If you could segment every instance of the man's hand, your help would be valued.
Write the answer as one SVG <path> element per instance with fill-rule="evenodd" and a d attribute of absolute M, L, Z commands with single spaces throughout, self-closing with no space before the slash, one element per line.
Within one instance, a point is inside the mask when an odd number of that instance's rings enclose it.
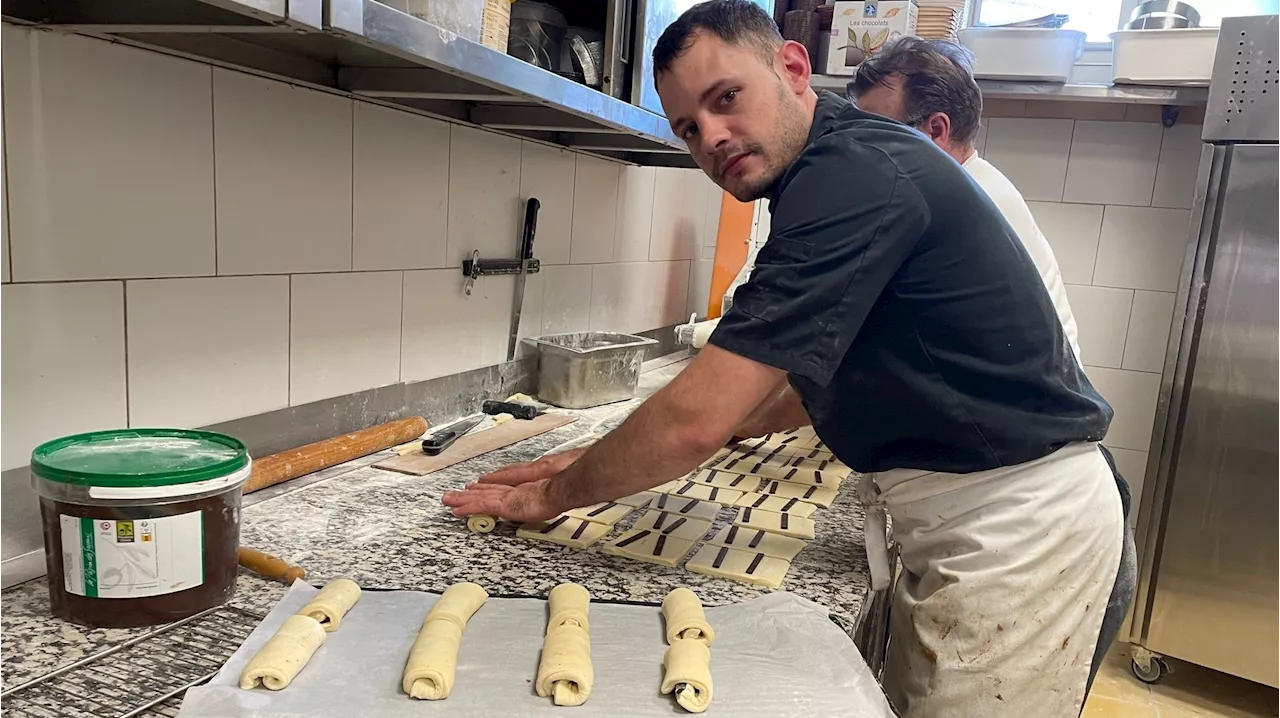
<path fill-rule="evenodd" d="M 547 520 L 561 513 L 561 509 L 552 505 L 548 499 L 546 489 L 547 481 L 543 479 L 526 482 L 516 486 L 476 483 L 467 486 L 465 490 L 446 492 L 443 497 L 443 504 L 451 508 L 455 516 L 489 515 L 515 522 L 524 523 Z"/>
<path fill-rule="evenodd" d="M 516 486 L 526 483 L 546 479 L 562 471 L 584 454 L 588 448 L 584 447 L 542 457 L 536 460 L 509 465 L 491 473 L 482 476 L 477 480 L 482 484 L 490 484 L 510 486 Z"/>

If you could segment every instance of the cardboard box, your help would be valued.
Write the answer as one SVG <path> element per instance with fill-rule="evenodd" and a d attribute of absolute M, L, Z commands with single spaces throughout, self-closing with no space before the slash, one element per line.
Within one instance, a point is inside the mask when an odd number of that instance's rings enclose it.
<path fill-rule="evenodd" d="M 914 35 L 917 26 L 918 8 L 912 0 L 835 1 L 831 31 L 821 38 L 817 57 L 825 62 L 818 72 L 829 75 L 854 75 L 857 66 L 892 39 L 904 35 Z"/>

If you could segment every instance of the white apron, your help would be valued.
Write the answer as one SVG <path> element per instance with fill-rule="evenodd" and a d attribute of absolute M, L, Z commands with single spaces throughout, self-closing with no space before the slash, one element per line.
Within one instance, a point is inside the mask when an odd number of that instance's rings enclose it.
<path fill-rule="evenodd" d="M 965 475 L 899 470 L 864 476 L 859 492 L 867 511 L 867 544 L 874 585 L 887 586 L 888 564 L 883 542 L 884 510 L 890 513 L 904 569 L 891 608 L 891 639 L 884 676 L 885 690 L 904 718 L 1075 718 L 1080 712 L 1098 634 L 1119 565 L 1123 539 L 1122 507 L 1112 472 L 1095 444 L 1073 444 L 1035 462 Z"/>

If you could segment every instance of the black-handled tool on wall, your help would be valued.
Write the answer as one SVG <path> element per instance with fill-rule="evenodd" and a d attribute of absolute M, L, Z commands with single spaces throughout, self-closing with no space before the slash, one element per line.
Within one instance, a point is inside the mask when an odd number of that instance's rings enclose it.
<path fill-rule="evenodd" d="M 471 295 L 475 281 L 481 276 L 518 275 L 516 300 L 517 312 L 522 300 L 525 275 L 540 272 L 540 261 L 532 257 L 532 249 L 533 237 L 536 230 L 536 217 L 540 203 L 534 198 L 530 198 L 526 206 L 525 223 L 521 238 L 520 255 L 514 259 L 482 259 L 478 250 L 473 251 L 472 256 L 462 262 L 462 272 L 467 278 L 463 291 L 467 296 Z"/>
<path fill-rule="evenodd" d="M 532 197 L 527 200 L 523 228 L 521 236 L 519 258 L 521 262 L 514 293 L 512 317 L 507 350 L 507 362 L 515 358 L 522 311 L 525 286 L 532 256 L 540 203 L 538 199 Z"/>

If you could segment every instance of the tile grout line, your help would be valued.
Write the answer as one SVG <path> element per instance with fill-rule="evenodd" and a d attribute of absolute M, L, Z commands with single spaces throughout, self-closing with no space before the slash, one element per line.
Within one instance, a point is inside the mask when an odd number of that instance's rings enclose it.
<path fill-rule="evenodd" d="M 218 216 L 218 159 L 216 138 L 217 132 L 216 110 L 217 96 L 213 69 L 210 65 L 209 71 L 211 111 L 211 128 L 210 145 L 212 154 L 213 186 L 213 219 L 214 241 L 214 271 L 213 276 L 219 276 L 220 269 L 219 264 L 219 239 Z"/>
<path fill-rule="evenodd" d="M 129 335 L 128 306 L 128 282 L 121 280 L 123 328 L 124 372 L 125 403 L 126 419 L 125 423 L 126 427 L 133 427 L 133 422 L 130 389 Z"/>

